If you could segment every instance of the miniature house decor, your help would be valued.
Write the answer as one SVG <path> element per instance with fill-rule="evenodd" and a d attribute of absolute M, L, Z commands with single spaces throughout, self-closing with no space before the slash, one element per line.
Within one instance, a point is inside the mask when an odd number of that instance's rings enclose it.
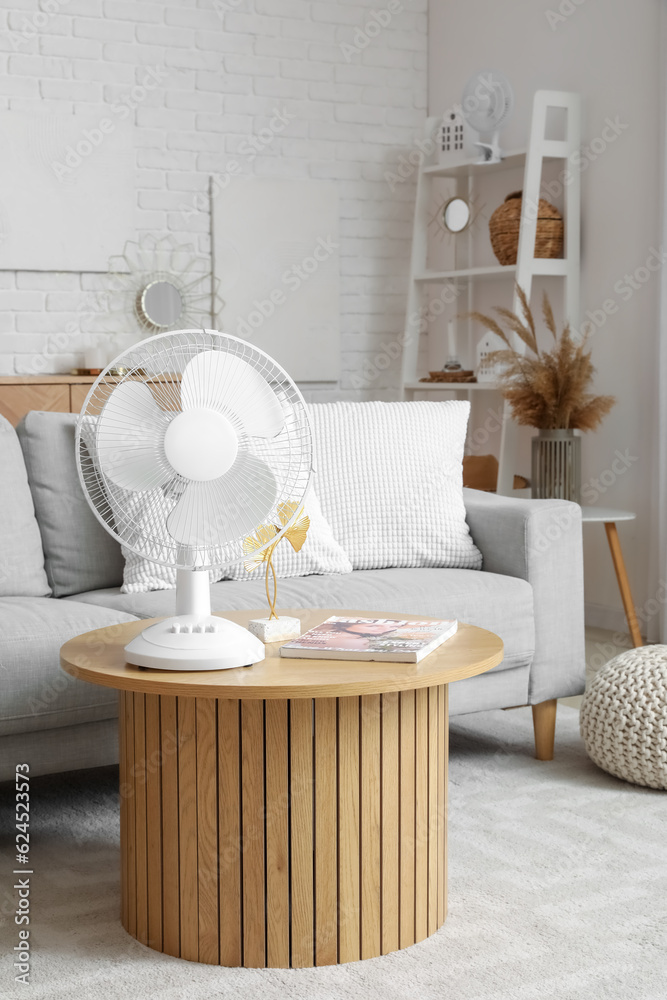
<path fill-rule="evenodd" d="M 464 162 L 474 154 L 474 147 L 472 141 L 472 132 L 459 109 L 452 109 L 445 112 L 438 129 L 438 152 L 439 162 L 444 165 L 452 165 L 458 162 Z"/>

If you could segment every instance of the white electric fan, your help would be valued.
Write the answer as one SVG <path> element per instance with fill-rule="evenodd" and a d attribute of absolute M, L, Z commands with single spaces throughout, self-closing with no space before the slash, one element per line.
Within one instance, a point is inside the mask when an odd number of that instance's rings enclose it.
<path fill-rule="evenodd" d="M 502 160 L 499 143 L 499 131 L 508 121 L 514 109 L 514 96 L 510 83 L 502 73 L 495 71 L 482 71 L 472 76 L 465 85 L 462 98 L 462 112 L 467 123 L 475 131 L 479 133 L 480 141 L 474 144 L 482 150 L 478 163 L 496 163 Z"/>
<path fill-rule="evenodd" d="M 264 644 L 243 627 L 210 614 L 209 570 L 235 564 L 244 558 L 243 541 L 262 525 L 285 522 L 279 532 L 284 533 L 298 514 L 312 475 L 312 438 L 304 399 L 286 372 L 270 357 L 249 343 L 213 330 L 184 330 L 156 335 L 126 350 L 99 376 L 88 395 L 77 425 L 76 451 L 79 474 L 85 495 L 100 523 L 128 549 L 150 560 L 177 568 L 176 615 L 148 627 L 124 648 L 129 664 L 166 670 L 206 670 L 246 666 L 265 658 Z M 275 532 L 256 551 L 277 540 Z"/>

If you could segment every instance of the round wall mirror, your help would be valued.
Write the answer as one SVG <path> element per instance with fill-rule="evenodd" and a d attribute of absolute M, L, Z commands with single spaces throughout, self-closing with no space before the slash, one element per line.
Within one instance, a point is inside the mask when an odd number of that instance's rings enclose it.
<path fill-rule="evenodd" d="M 167 280 L 156 280 L 146 286 L 140 296 L 139 305 L 143 318 L 155 328 L 166 329 L 175 325 L 183 313 L 183 300 L 180 292 L 174 284 Z"/>
<path fill-rule="evenodd" d="M 445 205 L 443 209 L 442 216 L 444 226 L 452 233 L 459 233 L 466 229 L 471 220 L 471 211 L 468 202 L 463 198 L 457 196 L 450 199 Z"/>

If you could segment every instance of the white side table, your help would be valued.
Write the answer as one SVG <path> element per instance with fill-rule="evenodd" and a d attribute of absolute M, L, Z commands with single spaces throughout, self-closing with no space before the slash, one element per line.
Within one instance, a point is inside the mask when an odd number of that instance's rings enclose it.
<path fill-rule="evenodd" d="M 619 538 L 616 525 L 617 522 L 634 520 L 637 515 L 633 512 L 594 506 L 582 506 L 582 523 L 604 522 L 608 542 L 629 629 L 634 647 L 639 647 L 643 644 Z"/>

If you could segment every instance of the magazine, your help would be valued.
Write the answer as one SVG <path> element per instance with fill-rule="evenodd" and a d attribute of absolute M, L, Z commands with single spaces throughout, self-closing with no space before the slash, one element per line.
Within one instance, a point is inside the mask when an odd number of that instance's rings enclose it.
<path fill-rule="evenodd" d="M 311 629 L 299 638 L 283 644 L 280 649 L 281 656 L 290 657 L 381 661 L 417 663 L 457 632 L 457 620 L 416 620 L 356 618 L 333 616 L 321 624 Z"/>

